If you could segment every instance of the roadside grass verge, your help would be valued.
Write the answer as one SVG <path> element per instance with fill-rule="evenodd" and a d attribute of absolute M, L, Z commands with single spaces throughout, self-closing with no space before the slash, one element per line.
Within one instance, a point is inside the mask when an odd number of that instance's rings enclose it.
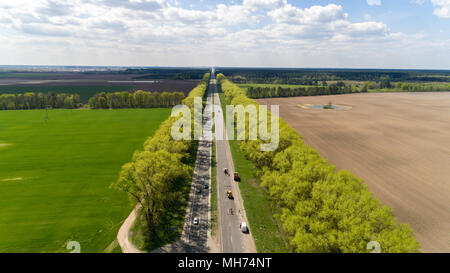
<path fill-rule="evenodd" d="M 256 173 L 256 169 L 252 162 L 247 158 L 246 153 L 240 150 L 237 141 L 229 141 L 231 152 L 236 173 L 237 171 L 241 179 L 239 186 L 243 200 L 244 206 L 251 230 L 250 231 L 253 235 L 258 252 L 263 253 L 285 253 L 289 251 L 283 232 L 278 222 L 273 216 L 281 211 L 275 207 L 272 204 L 270 197 L 264 188 L 260 187 L 260 181 Z M 223 93 L 219 93 L 222 109 L 226 109 L 226 103 Z"/>

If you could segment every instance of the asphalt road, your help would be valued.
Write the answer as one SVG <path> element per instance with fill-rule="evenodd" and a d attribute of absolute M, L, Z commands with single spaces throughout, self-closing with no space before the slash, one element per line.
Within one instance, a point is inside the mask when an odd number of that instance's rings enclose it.
<path fill-rule="evenodd" d="M 220 251 L 224 253 L 239 253 L 256 252 L 254 242 L 251 233 L 251 228 L 249 234 L 243 233 L 240 228 L 240 224 L 244 222 L 248 223 L 238 185 L 233 178 L 234 168 L 229 145 L 226 135 L 224 120 L 223 116 L 215 78 L 214 70 L 212 71 L 210 89 L 213 93 L 214 97 L 213 111 L 215 112 L 214 118 L 216 139 L 217 184 L 218 194 L 219 231 Z M 228 199 L 226 193 L 229 189 L 233 192 L 234 199 Z M 227 168 L 230 175 L 225 175 L 224 168 Z"/>
<path fill-rule="evenodd" d="M 192 252 L 208 252 L 209 250 L 207 243 L 208 231 L 210 228 L 210 197 L 211 165 L 212 131 L 212 99 L 210 86 L 203 115 L 203 137 L 199 142 L 198 150 L 191 190 L 191 205 L 190 218 L 188 222 L 187 230 L 185 232 L 184 239 L 196 250 Z M 194 224 L 194 218 L 198 218 L 198 225 Z"/>
<path fill-rule="evenodd" d="M 240 253 L 257 252 L 251 233 L 251 227 L 249 226 L 250 234 L 241 233 L 240 224 L 244 222 L 248 223 L 238 185 L 233 179 L 234 168 L 229 145 L 226 135 L 224 122 L 215 77 L 213 69 L 211 77 L 206 104 L 203 115 L 203 128 L 204 132 L 203 139 L 199 142 L 199 146 L 185 222 L 181 239 L 175 243 L 167 245 L 153 252 L 184 253 L 206 253 L 211 251 L 208 241 L 208 234 L 210 230 L 210 194 L 217 194 L 219 219 L 218 223 L 219 229 L 219 251 L 223 253 Z M 216 137 L 217 187 L 217 193 L 210 193 L 211 169 L 211 159 L 212 129 L 213 121 Z M 227 190 L 232 190 L 234 199 L 228 199 L 226 194 Z M 223 168 L 229 169 L 230 176 L 224 175 Z M 193 223 L 194 217 L 199 219 L 198 226 Z M 211 113 L 215 111 L 214 121 Z M 204 184 L 209 185 L 206 190 Z"/>

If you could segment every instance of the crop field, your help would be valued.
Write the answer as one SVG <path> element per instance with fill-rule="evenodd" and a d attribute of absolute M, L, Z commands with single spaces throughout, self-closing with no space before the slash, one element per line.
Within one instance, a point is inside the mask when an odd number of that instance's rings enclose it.
<path fill-rule="evenodd" d="M 170 114 L 170 109 L 123 109 L 121 110 L 52 110 L 47 112 L 43 110 L 7 111 L 0 111 L 0 252 L 67 252 L 66 245 L 68 241 L 78 241 L 81 245 L 81 252 L 100 252 L 117 250 L 114 243 L 120 225 L 132 209 L 126 194 L 109 188 L 110 184 L 117 179 L 122 165 L 130 160 L 134 151 L 141 148 L 144 142 Z"/>
<path fill-rule="evenodd" d="M 393 209 L 400 222 L 409 223 L 413 229 L 420 244 L 423 252 L 450 252 L 450 246 L 450 167 L 450 93 L 375 93 L 329 96 L 262 99 L 256 100 L 262 105 L 280 105 L 280 116 L 302 135 L 306 143 L 318 150 L 320 154 L 340 169 L 349 170 L 363 179 L 375 196 Z M 334 105 L 350 106 L 352 110 L 302 109 L 299 104 L 326 104 L 331 101 Z"/>
<path fill-rule="evenodd" d="M 104 92 L 131 91 L 141 90 L 155 92 L 182 92 L 186 94 L 198 84 L 199 80 L 193 79 L 184 79 L 179 77 L 189 75 L 189 73 L 184 74 L 179 71 L 180 75 L 176 74 L 169 74 L 164 70 L 158 71 L 149 70 L 155 72 L 151 74 L 132 72 L 116 72 L 78 73 L 70 72 L 62 73 L 58 72 L 36 73 L 24 73 L 0 72 L 0 94 L 7 93 L 15 93 L 38 92 L 47 93 L 49 92 L 79 94 L 81 102 L 86 103 L 90 97 L 97 93 Z"/>
<path fill-rule="evenodd" d="M 58 85 L 47 83 L 42 83 L 38 85 L 0 85 L 0 94 L 7 93 L 17 93 L 36 92 L 49 93 L 47 92 L 64 93 L 79 94 L 81 102 L 87 102 L 89 98 L 97 93 L 104 92 L 131 91 L 140 90 L 155 92 L 182 92 L 186 94 L 198 84 L 198 81 L 192 80 L 164 80 L 152 83 L 139 83 L 126 81 L 109 83 L 84 83 L 84 86 L 79 82 L 72 82 L 58 83 Z"/>

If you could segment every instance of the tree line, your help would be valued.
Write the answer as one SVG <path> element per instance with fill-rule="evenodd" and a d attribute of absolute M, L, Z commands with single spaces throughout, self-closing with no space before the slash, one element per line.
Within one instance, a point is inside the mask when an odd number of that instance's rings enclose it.
<path fill-rule="evenodd" d="M 282 86 L 275 87 L 267 86 L 249 86 L 247 89 L 247 95 L 251 98 L 261 98 L 284 97 L 307 96 L 334 95 L 342 94 L 363 93 L 369 92 L 369 90 L 374 91 L 410 92 L 431 92 L 450 91 L 450 84 L 442 83 L 409 83 L 401 82 L 393 83 L 388 80 L 384 80 L 379 82 L 367 82 L 360 84 L 350 84 L 340 81 L 336 83 L 327 84 L 327 82 L 322 82 L 321 86 L 282 87 Z"/>
<path fill-rule="evenodd" d="M 167 107 L 171 107 L 180 104 L 184 97 L 184 93 L 180 92 L 161 92 L 163 93 L 156 92 L 144 91 L 140 90 L 133 93 L 127 92 L 112 92 L 108 93 L 104 92 L 99 93 L 90 98 L 88 103 L 90 108 L 95 109 L 106 109 L 110 108 L 114 109 L 119 108 L 146 108 Z"/>
<path fill-rule="evenodd" d="M 367 247 L 368 242 L 376 241 L 380 244 L 382 252 L 418 252 L 420 247 L 409 225 L 398 223 L 391 209 L 381 204 L 371 193 L 361 179 L 347 171 L 339 171 L 319 155 L 317 151 L 305 144 L 300 135 L 280 118 L 279 139 L 279 146 L 277 150 L 272 152 L 261 152 L 260 147 L 262 140 L 238 142 L 240 149 L 246 153 L 257 169 L 261 180 L 261 186 L 266 189 L 274 205 L 280 209 L 280 214 L 275 216 L 280 221 L 282 228 L 287 235 L 291 247 L 297 252 L 330 252 L 334 253 L 353 252 L 368 252 Z M 217 80 L 228 104 L 241 105 L 258 104 L 253 100 L 247 97 L 244 91 L 227 79 L 223 74 L 218 74 Z"/>
<path fill-rule="evenodd" d="M 168 231 L 171 227 L 167 224 L 173 216 L 175 211 L 182 209 L 186 205 L 193 172 L 192 164 L 195 160 L 196 153 L 197 141 L 175 141 L 171 136 L 171 127 L 178 118 L 174 117 L 169 117 L 160 127 L 156 132 L 153 137 L 148 138 L 144 145 L 144 150 L 135 152 L 131 161 L 123 166 L 117 181 L 111 184 L 111 187 L 128 193 L 134 203 L 136 202 L 141 205 L 141 212 L 144 217 L 149 240 L 157 239 L 163 233 Z M 183 101 L 183 104 L 193 107 L 189 104 L 197 96 L 203 97 L 208 87 L 210 75 L 208 72 L 200 82 L 189 94 Z"/>
<path fill-rule="evenodd" d="M 445 70 L 404 70 L 370 69 L 311 69 L 289 68 L 219 68 L 220 73 L 226 73 L 233 82 L 238 83 L 268 83 L 283 84 L 306 85 L 317 85 L 320 81 L 370 81 L 379 82 L 387 80 L 393 82 L 450 82 L 450 72 Z"/>
<path fill-rule="evenodd" d="M 46 94 L 42 93 L 29 92 L 22 94 L 23 93 L 15 94 L 0 94 L 0 110 L 13 110 L 34 109 L 57 108 L 64 108 L 69 109 L 76 108 L 80 107 L 80 96 L 77 94 L 55 93 L 51 92 Z"/>
<path fill-rule="evenodd" d="M 180 104 L 185 97 L 184 92 L 152 92 L 140 90 L 132 93 L 128 92 L 114 92 L 108 93 L 104 92 L 98 93 L 89 99 L 88 106 L 93 109 L 142 108 L 171 107 Z M 80 101 L 80 95 L 76 94 L 60 93 L 49 92 L 47 94 L 39 92 L 26 92 L 28 93 L 6 94 L 0 94 L 0 110 L 16 110 L 53 108 L 54 109 L 72 109 L 84 106 Z"/>
<path fill-rule="evenodd" d="M 450 91 L 450 83 L 433 83 L 411 82 L 400 82 L 392 83 L 388 81 L 378 83 L 372 82 L 367 82 L 363 85 L 363 89 L 368 90 L 366 89 L 371 89 L 375 90 L 380 89 L 386 89 L 387 91 L 400 92 L 404 91 L 405 92 L 431 92 Z"/>
<path fill-rule="evenodd" d="M 258 86 L 254 87 L 252 86 L 248 87 L 247 91 L 247 95 L 251 98 L 260 98 L 283 97 L 306 96 L 333 95 L 354 93 L 367 92 L 367 89 L 361 89 L 356 88 L 352 85 L 347 85 L 343 82 L 334 83 L 329 85 L 325 82 L 322 86 L 296 87 L 294 88 L 277 86 L 279 87 L 262 87 Z"/>

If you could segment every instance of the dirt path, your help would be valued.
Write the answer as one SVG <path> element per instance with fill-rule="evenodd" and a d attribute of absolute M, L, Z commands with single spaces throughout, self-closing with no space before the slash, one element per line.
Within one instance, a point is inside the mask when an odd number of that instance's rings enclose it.
<path fill-rule="evenodd" d="M 117 240 L 121 248 L 123 253 L 143 253 L 139 249 L 138 250 L 130 240 L 130 229 L 135 221 L 137 216 L 137 213 L 141 205 L 137 205 L 126 219 L 120 228 L 117 236 Z"/>
<path fill-rule="evenodd" d="M 280 104 L 280 116 L 302 135 L 306 143 L 317 149 L 320 154 L 340 169 L 348 169 L 363 179 L 377 198 L 393 209 L 400 222 L 409 223 L 413 229 L 420 244 L 423 252 L 450 252 L 450 93 L 395 93 L 361 94 L 332 96 L 265 99 L 257 100 L 262 104 Z M 351 110 L 345 111 L 323 110 L 306 110 L 297 106 L 301 104 L 327 104 L 330 100 L 335 104 L 352 106 Z"/>

